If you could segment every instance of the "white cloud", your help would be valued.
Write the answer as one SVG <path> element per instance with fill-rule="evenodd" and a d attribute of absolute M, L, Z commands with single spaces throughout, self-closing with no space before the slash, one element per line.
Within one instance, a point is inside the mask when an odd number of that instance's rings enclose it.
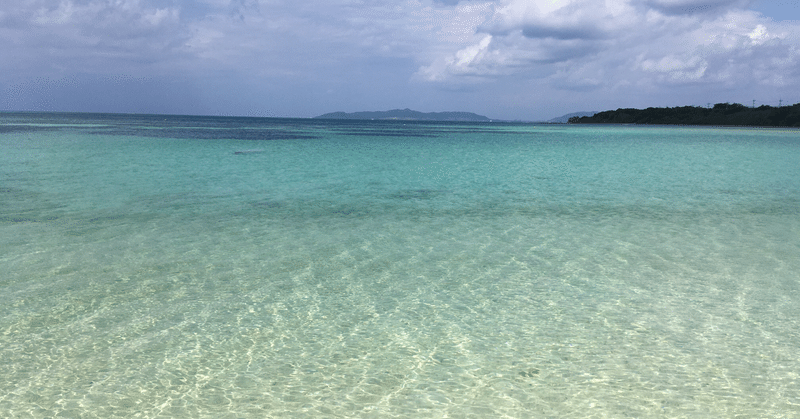
<path fill-rule="evenodd" d="M 478 59 L 486 54 L 488 47 L 491 41 L 491 35 L 487 35 L 478 45 L 474 45 L 461 50 L 456 53 L 456 58 L 454 65 L 461 68 L 467 68 L 472 65 L 481 60 Z"/>
<path fill-rule="evenodd" d="M 708 67 L 707 62 L 698 56 L 679 57 L 674 55 L 663 57 L 659 60 L 646 59 L 641 62 L 641 69 L 647 72 L 661 73 L 657 78 L 660 82 L 692 82 L 700 80 L 704 75 Z"/>
<path fill-rule="evenodd" d="M 127 32 L 132 27 L 158 26 L 169 21 L 176 22 L 179 13 L 176 7 L 157 7 L 145 5 L 135 0 L 102 1 L 96 0 L 84 1 L 62 0 L 56 3 L 52 1 L 37 1 L 19 4 L 12 8 L 19 19 L 27 20 L 43 29 L 47 27 L 70 25 L 77 30 L 85 30 L 93 28 L 107 28 L 113 25 L 117 31 Z"/>
<path fill-rule="evenodd" d="M 207 89 L 211 103 L 233 104 L 249 95 L 253 100 L 296 102 L 295 110 L 313 106 L 336 106 L 318 113 L 342 109 L 349 103 L 349 110 L 363 110 L 389 103 L 394 107 L 413 107 L 415 103 L 451 109 L 460 107 L 469 93 L 481 98 L 475 106 L 520 107 L 533 92 L 547 92 L 577 101 L 591 96 L 606 99 L 639 95 L 655 98 L 708 89 L 723 91 L 768 87 L 780 90 L 800 83 L 800 22 L 776 22 L 746 8 L 754 1 L 732 0 L 307 0 L 0 0 L 0 87 L 41 77 L 57 80 L 77 74 L 187 79 L 188 83 Z"/>
<path fill-rule="evenodd" d="M 160 8 L 153 11 L 146 11 L 142 16 L 142 21 L 152 26 L 157 26 L 168 20 L 177 20 L 178 16 L 178 10 L 174 9 L 166 8 Z"/>
<path fill-rule="evenodd" d="M 763 44 L 769 37 L 767 32 L 767 28 L 763 25 L 760 24 L 748 35 L 753 45 Z"/>
<path fill-rule="evenodd" d="M 498 3 L 494 14 L 479 27 L 477 33 L 489 34 L 491 38 L 453 52 L 420 69 L 418 73 L 427 80 L 442 83 L 453 83 L 495 80 L 500 76 L 546 80 L 568 88 L 570 82 L 581 88 L 612 89 L 616 86 L 637 85 L 716 83 L 735 84 L 781 83 L 786 86 L 800 82 L 795 71 L 786 71 L 800 66 L 799 46 L 796 35 L 800 30 L 800 25 L 778 27 L 776 23 L 742 7 L 747 5 L 747 1 L 652 0 L 628 1 L 594 0 L 506 0 Z M 765 59 L 774 56 L 781 57 L 779 61 Z"/>

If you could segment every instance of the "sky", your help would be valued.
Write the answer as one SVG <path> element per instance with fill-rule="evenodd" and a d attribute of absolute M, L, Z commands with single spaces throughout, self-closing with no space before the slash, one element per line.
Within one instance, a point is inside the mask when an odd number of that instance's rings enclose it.
<path fill-rule="evenodd" d="M 468 111 L 496 119 L 540 121 L 579 111 L 600 111 L 627 107 L 702 106 L 724 102 L 773 106 L 800 103 L 800 0 L 252 0 L 0 0 L 0 110 L 142 113 L 284 117 L 310 117 L 334 111 L 352 112 L 409 108 L 423 112 Z"/>

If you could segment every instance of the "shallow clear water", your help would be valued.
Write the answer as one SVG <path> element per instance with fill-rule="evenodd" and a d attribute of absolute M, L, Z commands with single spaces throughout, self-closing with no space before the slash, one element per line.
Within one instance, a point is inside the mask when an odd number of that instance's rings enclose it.
<path fill-rule="evenodd" d="M 0 417 L 532 417 L 799 417 L 800 408 L 800 132 L 795 130 L 430 123 L 68 114 L 0 114 L 0 358 Z"/>

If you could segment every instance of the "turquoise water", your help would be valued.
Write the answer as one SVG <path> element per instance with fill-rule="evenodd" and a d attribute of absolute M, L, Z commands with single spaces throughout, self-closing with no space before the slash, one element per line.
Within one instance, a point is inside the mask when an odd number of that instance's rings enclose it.
<path fill-rule="evenodd" d="M 468 417 L 800 417 L 800 131 L 759 129 L 389 122 L 114 115 L 0 113 L 0 371 L 0 417 Z"/>

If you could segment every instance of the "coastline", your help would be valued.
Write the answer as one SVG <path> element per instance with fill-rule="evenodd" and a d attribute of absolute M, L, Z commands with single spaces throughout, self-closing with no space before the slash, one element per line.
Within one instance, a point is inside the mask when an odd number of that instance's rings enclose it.
<path fill-rule="evenodd" d="M 757 108 L 748 108 L 741 104 L 719 103 L 709 108 L 689 106 L 672 108 L 652 108 L 641 109 L 623 108 L 600 112 L 590 117 L 574 117 L 567 121 L 572 124 L 600 124 L 671 125 L 700 126 L 762 127 L 800 127 L 800 103 L 781 107 L 761 106 Z"/>

